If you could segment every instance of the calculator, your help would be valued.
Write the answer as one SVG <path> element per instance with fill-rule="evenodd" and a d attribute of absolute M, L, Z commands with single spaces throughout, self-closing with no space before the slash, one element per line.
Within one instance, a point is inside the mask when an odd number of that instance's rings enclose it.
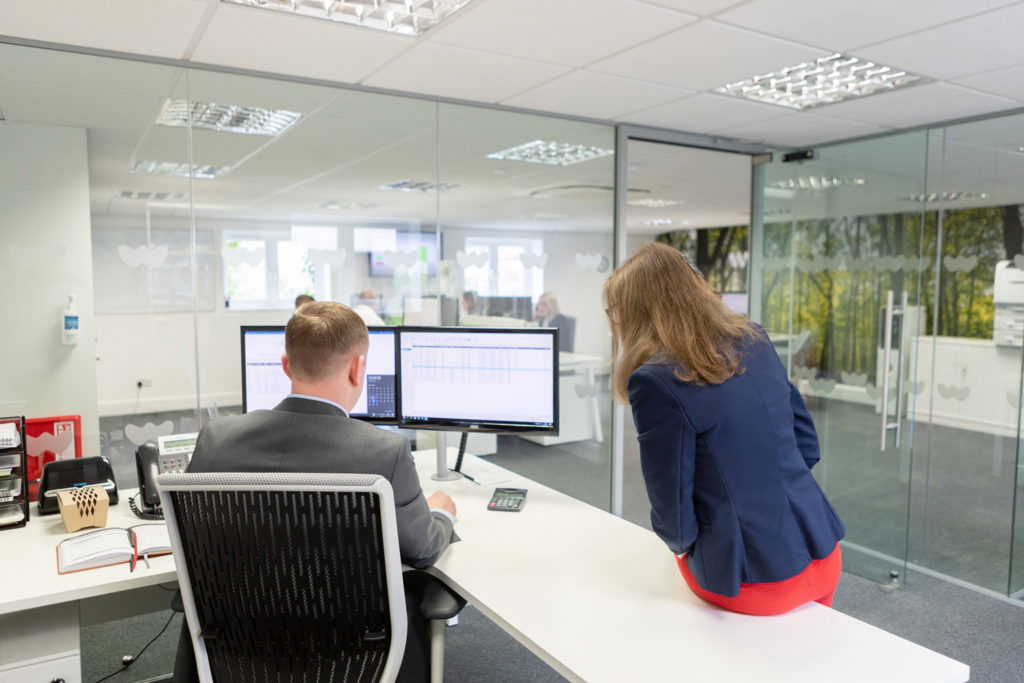
<path fill-rule="evenodd" d="M 520 511 L 525 503 L 527 489 L 507 488 L 496 488 L 492 497 L 488 505 L 488 509 L 494 511 Z"/>

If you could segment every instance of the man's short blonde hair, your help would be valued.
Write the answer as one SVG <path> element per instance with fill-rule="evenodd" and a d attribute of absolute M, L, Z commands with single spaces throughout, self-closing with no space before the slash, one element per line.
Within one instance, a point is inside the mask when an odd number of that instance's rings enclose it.
<path fill-rule="evenodd" d="M 310 302 L 300 306 L 287 324 L 285 332 L 285 350 L 293 378 L 302 381 L 317 381 L 327 378 L 333 373 L 341 371 L 346 361 L 354 354 L 365 354 L 368 347 L 368 330 L 360 316 L 347 306 L 336 302 Z"/>

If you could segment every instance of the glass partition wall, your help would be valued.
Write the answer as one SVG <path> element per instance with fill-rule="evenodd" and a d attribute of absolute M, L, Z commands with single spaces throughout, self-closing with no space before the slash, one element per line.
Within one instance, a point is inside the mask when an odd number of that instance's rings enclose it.
<path fill-rule="evenodd" d="M 108 455 L 124 488 L 134 487 L 134 449 L 160 435 L 197 431 L 209 418 L 241 411 L 240 326 L 286 324 L 299 294 L 349 304 L 378 324 L 522 326 L 542 324 L 533 314 L 542 295 L 550 292 L 573 329 L 562 330 L 561 435 L 535 438 L 472 435 L 467 452 L 491 456 L 502 464 L 607 510 L 610 490 L 610 407 L 606 390 L 610 345 L 599 292 L 612 260 L 614 129 L 609 126 L 250 76 L 176 67 L 0 44 L 2 99 L 0 166 L 4 180 L 0 226 L 17 264 L 0 272 L 7 294 L 0 307 L 24 331 L 9 355 L 23 360 L 0 369 L 3 411 L 34 417 L 80 415 L 83 455 Z M 75 295 L 82 326 L 77 346 L 63 346 L 57 324 L 70 294 Z M 433 433 L 409 431 L 414 447 L 432 448 Z M 466 291 L 475 296 L 475 308 L 462 303 Z"/>
<path fill-rule="evenodd" d="M 762 275 L 759 283 L 763 320 L 814 416 L 824 453 L 816 475 L 847 526 L 843 567 L 887 585 L 901 585 L 906 563 L 1005 594 L 1022 590 L 1019 568 L 1011 575 L 1020 406 L 1021 337 L 1016 285 L 1024 257 L 1013 260 L 1021 250 L 1020 214 L 1024 160 L 1018 149 L 1022 117 L 1007 117 L 815 149 L 814 161 L 770 164 L 765 173 Z"/>

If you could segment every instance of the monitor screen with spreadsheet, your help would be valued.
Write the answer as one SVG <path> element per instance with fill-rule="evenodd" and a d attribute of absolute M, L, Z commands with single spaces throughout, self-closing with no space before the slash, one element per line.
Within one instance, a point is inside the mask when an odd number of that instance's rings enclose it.
<path fill-rule="evenodd" d="M 291 384 L 282 367 L 281 358 L 285 350 L 285 326 L 242 326 L 241 331 L 243 412 L 273 408 L 290 392 Z M 370 327 L 364 390 L 350 414 L 354 418 L 380 424 L 394 424 L 398 421 L 396 362 L 396 328 L 382 327 Z"/>
<path fill-rule="evenodd" d="M 408 427 L 464 431 L 558 434 L 558 349 L 556 328 L 504 329 L 465 328 L 414 328 L 400 327 L 399 332 L 400 424 Z"/>

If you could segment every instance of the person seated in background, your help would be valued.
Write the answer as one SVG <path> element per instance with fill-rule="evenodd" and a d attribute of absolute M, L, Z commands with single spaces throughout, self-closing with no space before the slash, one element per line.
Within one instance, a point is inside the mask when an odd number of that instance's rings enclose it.
<path fill-rule="evenodd" d="M 297 309 L 302 305 L 306 303 L 314 302 L 315 298 L 307 294 L 301 294 L 295 297 L 294 308 Z"/>
<path fill-rule="evenodd" d="M 575 319 L 565 315 L 560 312 L 557 299 L 553 293 L 545 292 L 539 298 L 534 311 L 533 320 L 541 327 L 554 327 L 559 329 L 559 351 L 572 352 L 574 349 Z"/>
<path fill-rule="evenodd" d="M 642 470 L 651 507 L 652 528 L 675 555 L 678 568 L 691 591 L 706 601 L 732 611 L 757 615 L 781 614 L 811 601 L 830 606 L 842 570 L 840 542 L 846 529 L 810 472 L 820 457 L 818 438 L 808 410 L 763 329 L 727 308 L 682 254 L 666 244 L 646 243 L 606 281 L 602 295 L 619 357 L 612 376 L 613 396 L 631 406 L 636 427 Z"/>
<path fill-rule="evenodd" d="M 380 301 L 377 293 L 372 290 L 364 290 L 359 293 L 359 302 L 352 308 L 367 326 L 384 326 L 386 322 L 379 316 Z"/>
<path fill-rule="evenodd" d="M 311 302 L 298 309 L 286 325 L 282 369 L 291 381 L 291 393 L 274 408 L 210 421 L 200 432 L 187 472 L 242 472 L 357 473 L 382 475 L 391 482 L 396 510 L 400 553 L 403 563 L 421 570 L 434 564 L 453 539 L 456 505 L 448 495 L 439 491 L 425 498 L 412 458 L 409 440 L 348 416 L 363 390 L 369 337 L 366 325 L 352 309 L 337 302 Z M 429 677 L 430 648 L 426 622 L 418 611 L 424 591 L 432 579 L 422 571 L 403 572 L 408 618 L 408 635 L 398 681 L 426 681 Z M 197 669 L 187 625 L 183 623 L 173 680 L 188 681 L 197 680 Z"/>
<path fill-rule="evenodd" d="M 483 315 L 476 291 L 463 291 L 461 299 L 463 313 L 473 315 Z"/>
<path fill-rule="evenodd" d="M 553 293 L 549 292 L 545 292 L 539 298 L 534 311 L 533 320 L 537 322 L 540 327 L 563 327 L 567 321 L 567 317 L 560 313 L 557 299 Z"/>

